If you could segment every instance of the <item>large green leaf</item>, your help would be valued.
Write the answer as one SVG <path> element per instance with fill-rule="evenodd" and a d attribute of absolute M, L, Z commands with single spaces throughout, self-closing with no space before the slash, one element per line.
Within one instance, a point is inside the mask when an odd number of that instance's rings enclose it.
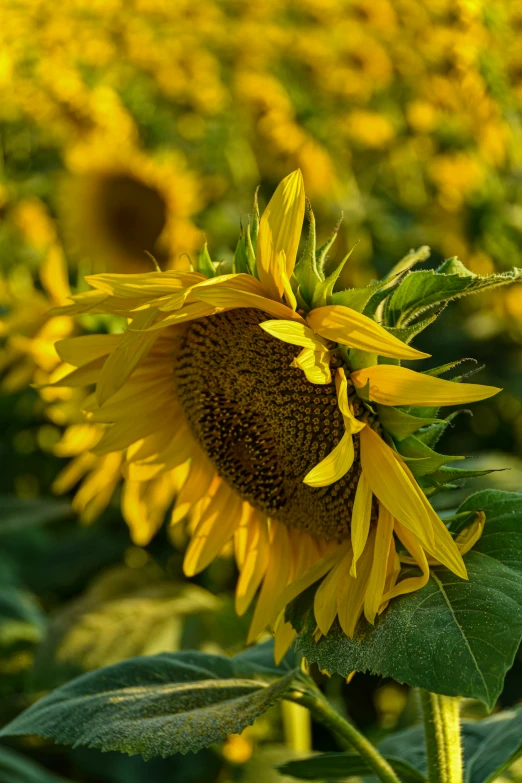
<path fill-rule="evenodd" d="M 456 258 L 451 258 L 436 270 L 415 271 L 408 274 L 387 301 L 386 310 L 386 324 L 393 327 L 404 327 L 420 314 L 433 307 L 438 307 L 444 303 L 462 296 L 510 283 L 522 277 L 522 270 L 517 269 L 507 272 L 485 276 L 480 276 L 472 273 Z"/>
<path fill-rule="evenodd" d="M 462 726 L 462 735 L 465 770 L 464 783 L 488 783 L 496 778 L 505 769 L 522 754 L 522 707 L 510 710 L 504 711 L 483 720 L 475 722 L 464 722 Z M 416 726 L 386 738 L 379 746 L 382 753 L 393 755 L 407 762 L 421 772 L 427 773 L 426 753 L 424 739 L 424 732 L 422 726 Z"/>
<path fill-rule="evenodd" d="M 9 496 L 1 496 L 0 501 L 0 535 L 15 532 L 36 525 L 42 525 L 50 522 L 54 522 L 73 515 L 71 505 L 66 502 L 48 498 L 30 499 L 25 499 Z"/>
<path fill-rule="evenodd" d="M 362 758 L 357 753 L 341 753 L 329 752 L 298 760 L 292 760 L 281 765 L 276 769 L 283 774 L 302 780 L 344 780 L 351 776 L 372 775 L 372 770 Z M 422 783 L 426 780 L 426 776 L 413 767 L 408 761 L 390 756 L 385 757 L 404 783 Z"/>
<path fill-rule="evenodd" d="M 68 783 L 65 779 L 55 775 L 21 754 L 4 747 L 0 747 L 0 779 L 1 783 Z"/>
<path fill-rule="evenodd" d="M 466 558 L 469 581 L 461 580 L 442 567 L 432 569 L 429 582 L 423 589 L 393 600 L 373 626 L 362 620 L 353 639 L 347 639 L 336 622 L 330 634 L 315 643 L 313 636 L 316 627 L 310 593 L 305 594 L 288 609 L 288 616 L 298 630 L 296 648 L 311 662 L 317 662 L 320 668 L 346 676 L 354 670 L 367 671 L 439 693 L 478 698 L 491 709 L 502 689 L 505 674 L 511 666 L 522 637 L 522 495 L 497 491 L 478 492 L 466 501 L 460 510 L 485 510 L 487 518 L 484 534 Z"/>
<path fill-rule="evenodd" d="M 219 599 L 197 585 L 179 583 L 164 579 L 145 568 L 137 569 L 118 567 L 103 573 L 86 593 L 57 612 L 47 626 L 45 637 L 37 649 L 33 677 L 35 689 L 48 689 L 87 671 L 140 655 L 149 655 L 161 652 L 173 652 L 178 649 L 184 620 L 188 615 L 214 611 L 219 607 Z"/>
<path fill-rule="evenodd" d="M 50 693 L 16 718 L 0 732 L 0 736 L 35 734 L 67 744 L 80 745 L 141 755 L 146 759 L 156 756 L 166 757 L 175 753 L 195 752 L 242 730 L 285 695 L 290 687 L 294 676 L 293 671 L 269 669 L 265 661 L 266 650 L 262 650 L 261 661 L 252 654 L 230 658 L 191 651 L 134 658 L 84 675 Z"/>

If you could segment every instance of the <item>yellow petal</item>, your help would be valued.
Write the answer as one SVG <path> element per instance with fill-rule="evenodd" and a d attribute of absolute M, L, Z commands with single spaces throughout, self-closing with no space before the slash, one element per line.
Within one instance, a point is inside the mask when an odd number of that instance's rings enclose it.
<path fill-rule="evenodd" d="M 246 612 L 262 580 L 268 565 L 270 554 L 270 546 L 268 538 L 268 524 L 264 515 L 254 512 L 249 522 L 245 558 L 240 569 L 240 574 L 236 589 L 235 604 L 236 612 L 240 617 Z"/>
<path fill-rule="evenodd" d="M 343 368 L 338 368 L 335 379 L 338 402 L 338 406 L 343 416 L 345 430 L 351 434 L 355 434 L 361 431 L 367 425 L 363 422 L 358 420 L 354 415 L 349 402 L 347 388 L 347 379 Z"/>
<path fill-rule="evenodd" d="M 72 304 L 66 304 L 51 308 L 46 315 L 52 316 L 59 315 L 74 315 L 92 311 L 96 312 L 98 307 L 109 297 L 104 291 L 87 291 L 70 297 Z"/>
<path fill-rule="evenodd" d="M 272 609 L 275 601 L 286 586 L 290 577 L 292 565 L 288 531 L 285 525 L 275 522 L 271 522 L 273 535 L 270 546 L 270 553 L 268 565 L 249 631 L 247 642 L 249 644 L 253 642 L 259 634 L 268 624 L 272 615 Z"/>
<path fill-rule="evenodd" d="M 297 308 L 297 300 L 292 288 L 290 281 L 285 271 L 286 256 L 283 250 L 279 255 L 280 260 L 278 265 L 281 269 L 281 280 L 283 288 L 284 298 L 288 306 L 292 308 L 295 312 Z"/>
<path fill-rule="evenodd" d="M 280 319 L 291 319 L 304 323 L 303 318 L 297 313 L 287 306 L 279 302 L 259 295 L 244 291 L 238 291 L 228 287 L 223 286 L 214 288 L 208 287 L 203 287 L 198 289 L 193 292 L 196 297 L 201 301 L 221 309 L 233 309 L 242 307 L 258 309 Z"/>
<path fill-rule="evenodd" d="M 373 496 L 364 471 L 360 476 L 357 486 L 352 512 L 351 523 L 351 539 L 353 551 L 353 559 L 350 574 L 356 578 L 356 565 L 365 547 L 369 532 L 371 519 L 372 501 Z"/>
<path fill-rule="evenodd" d="M 335 544 L 327 554 L 311 565 L 306 569 L 296 578 L 291 581 L 275 602 L 272 611 L 272 619 L 275 619 L 285 607 L 289 603 L 309 587 L 328 573 L 336 564 L 340 560 L 344 557 L 349 548 L 349 541 L 345 541 L 341 544 Z"/>
<path fill-rule="evenodd" d="M 351 564 L 352 553 L 349 549 L 327 575 L 320 585 L 315 594 L 314 601 L 314 615 L 319 629 L 322 634 L 327 635 L 334 620 L 337 614 L 337 597 L 340 575 L 344 572 L 346 563 Z"/>
<path fill-rule="evenodd" d="M 193 301 L 198 299 L 198 292 L 203 288 L 208 288 L 225 287 L 240 291 L 248 292 L 262 296 L 264 295 L 264 290 L 259 280 L 247 274 L 228 274 L 209 279 L 205 279 L 197 283 L 170 297 L 164 302 L 158 305 L 158 309 L 164 312 L 170 312 L 181 308 L 187 299 Z"/>
<path fill-rule="evenodd" d="M 466 554 L 480 538 L 483 532 L 486 519 L 484 512 L 477 512 L 477 516 L 472 524 L 456 536 L 455 541 L 459 550 L 462 555 Z"/>
<path fill-rule="evenodd" d="M 315 487 L 323 487 L 334 483 L 343 477 L 351 469 L 354 459 L 354 453 L 353 438 L 350 432 L 345 432 L 338 444 L 334 448 L 320 463 L 310 470 L 303 480 L 305 484 Z"/>
<path fill-rule="evenodd" d="M 313 351 L 325 351 L 328 347 L 326 341 L 316 336 L 310 328 L 303 323 L 292 320 L 268 320 L 261 323 L 260 326 L 263 330 L 272 336 L 284 342 L 297 346 L 309 349 Z"/>
<path fill-rule="evenodd" d="M 279 301 L 284 291 L 284 287 L 281 274 L 281 251 L 285 252 L 285 270 L 287 278 L 291 277 L 295 264 L 305 210 L 305 198 L 303 178 L 301 172 L 297 170 L 282 180 L 262 215 L 257 242 L 257 270 L 259 278 L 270 298 Z"/>
<path fill-rule="evenodd" d="M 416 359 L 427 358 L 429 354 L 418 351 L 399 340 L 370 318 L 352 309 L 339 305 L 329 305 L 312 310 L 307 317 L 307 321 L 314 332 L 332 341 L 365 351 L 392 358 L 407 359 Z"/>
<path fill-rule="evenodd" d="M 373 492 L 381 502 L 400 523 L 415 535 L 426 550 L 461 578 L 467 578 L 466 568 L 457 547 L 445 525 L 435 512 L 410 471 L 401 458 L 369 427 L 365 427 L 360 434 L 360 448 L 362 469 Z"/>
<path fill-rule="evenodd" d="M 382 602 L 385 586 L 390 548 L 393 540 L 394 519 L 388 510 L 380 503 L 374 545 L 371 572 L 366 589 L 364 603 L 364 614 L 369 623 L 373 624 Z"/>
<path fill-rule="evenodd" d="M 122 338 L 121 334 L 110 335 L 108 334 L 100 334 L 96 335 L 87 335 L 61 340 L 55 343 L 55 347 L 59 356 L 63 361 L 76 367 L 80 367 L 106 355 L 110 354 L 119 344 Z"/>
<path fill-rule="evenodd" d="M 309 382 L 322 385 L 330 383 L 332 379 L 330 365 L 330 361 L 332 353 L 328 351 L 316 351 L 305 347 L 292 362 L 291 366 L 301 370 L 305 375 Z"/>
<path fill-rule="evenodd" d="M 200 520 L 194 533 L 186 553 L 183 565 L 184 574 L 190 577 L 203 570 L 215 559 L 232 536 L 236 527 L 240 524 L 243 511 L 243 503 L 240 498 L 226 483 L 222 482 Z"/>
<path fill-rule="evenodd" d="M 209 316 L 214 314 L 219 310 L 214 306 L 199 301 L 192 304 L 189 304 L 176 311 L 173 315 L 169 315 L 161 318 L 151 325 L 140 329 L 134 322 L 129 326 L 128 331 L 138 331 L 153 332 L 171 326 L 180 325 L 189 321 Z M 156 317 L 158 317 L 158 311 L 156 311 Z M 144 311 L 151 313 L 155 311 Z"/>
<path fill-rule="evenodd" d="M 154 272 L 135 274 L 106 274 L 90 275 L 85 278 L 89 285 L 98 290 L 122 298 L 149 297 L 164 295 L 186 288 L 205 279 L 203 275 L 196 273 L 190 273 L 171 271 L 164 272 Z"/>
<path fill-rule="evenodd" d="M 279 623 L 275 634 L 274 655 L 274 660 L 276 665 L 279 665 L 282 660 L 295 639 L 297 634 L 290 623 L 283 620 L 282 618 Z"/>
<path fill-rule="evenodd" d="M 370 387 L 370 400 L 389 406 L 404 405 L 422 406 L 441 405 L 457 405 L 486 399 L 498 393 L 501 389 L 484 385 L 472 384 L 463 384 L 416 372 L 400 366 L 390 365 L 376 365 L 351 373 L 351 378 L 357 386 L 364 387 L 369 381 Z"/>
<path fill-rule="evenodd" d="M 400 540 L 412 556 L 413 560 L 422 572 L 422 576 L 408 577 L 402 580 L 384 596 L 384 600 L 389 600 L 395 597 L 415 591 L 422 588 L 427 584 L 429 577 L 429 567 L 425 552 L 416 536 L 410 531 L 395 520 L 394 529 Z"/>
<path fill-rule="evenodd" d="M 375 534 L 375 529 L 371 529 L 366 546 L 360 559 L 357 579 L 350 575 L 351 563 L 348 559 L 339 577 L 339 586 L 337 594 L 337 611 L 340 625 L 345 634 L 351 639 L 353 636 L 363 610 L 365 596 L 372 568 Z"/>

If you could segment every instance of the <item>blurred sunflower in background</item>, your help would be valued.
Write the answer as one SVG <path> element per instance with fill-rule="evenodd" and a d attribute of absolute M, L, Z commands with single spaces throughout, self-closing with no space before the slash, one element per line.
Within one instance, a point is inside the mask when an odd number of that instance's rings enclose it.
<path fill-rule="evenodd" d="M 174 476 L 178 491 L 171 522 L 190 519 L 191 539 L 183 562 L 188 577 L 206 568 L 232 539 L 240 572 L 236 595 L 236 611 L 244 613 L 261 586 L 250 630 L 251 641 L 269 624 L 276 630 L 276 656 L 281 658 L 296 634 L 284 617 L 285 605 L 323 577 L 314 605 L 318 634 L 327 634 L 337 616 L 344 633 L 352 637 L 362 612 L 371 624 L 393 597 L 425 586 L 431 564 L 444 564 L 460 578 L 467 578 L 462 556 L 480 536 L 484 520 L 482 514 L 455 540 L 428 501 L 425 491 L 437 489 L 437 473 L 443 464 L 460 458 L 440 455 L 421 470 L 424 490 L 390 438 L 398 415 L 411 434 L 434 423 L 429 409 L 487 399 L 500 390 L 489 386 L 457 383 L 401 367 L 398 360 L 418 360 L 427 356 L 392 334 L 373 318 L 359 311 L 364 298 L 384 298 L 391 281 L 333 294 L 343 263 L 325 279 L 322 263 L 333 238 L 317 252 L 312 232 L 300 262 L 296 261 L 305 209 L 302 174 L 297 170 L 281 182 L 259 221 L 255 214 L 237 248 L 233 273 L 219 275 L 205 247 L 195 271 L 89 276 L 92 290 L 73 297 L 75 303 L 57 310 L 67 315 L 92 312 L 126 316 L 130 322 L 123 334 L 97 334 L 61 341 L 56 345 L 63 362 L 76 368 L 55 385 L 97 384 L 85 405 L 88 421 L 106 427 L 93 452 L 98 455 L 124 455 L 123 471 L 130 482 L 147 482 L 162 475 Z M 401 562 L 415 562 L 422 575 L 400 578 Z M 391 283 L 412 265 L 401 264 Z"/>

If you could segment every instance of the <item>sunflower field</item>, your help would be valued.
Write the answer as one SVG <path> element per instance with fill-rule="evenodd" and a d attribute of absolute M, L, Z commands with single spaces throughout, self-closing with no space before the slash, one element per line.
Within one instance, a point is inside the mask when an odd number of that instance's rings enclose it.
<path fill-rule="evenodd" d="M 231 783 L 362 780 L 390 783 L 484 783 L 522 780 L 522 7 L 514 0 L 163 0 L 0 0 L 0 783 Z"/>

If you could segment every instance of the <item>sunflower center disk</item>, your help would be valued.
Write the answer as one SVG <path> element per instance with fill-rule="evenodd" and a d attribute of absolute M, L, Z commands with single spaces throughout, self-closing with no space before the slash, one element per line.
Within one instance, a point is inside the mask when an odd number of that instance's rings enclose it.
<path fill-rule="evenodd" d="M 338 482 L 325 488 L 312 488 L 303 483 L 303 477 L 337 445 L 344 432 L 334 384 L 316 385 L 308 382 L 301 370 L 289 366 L 300 349 L 271 337 L 258 326 L 271 317 L 256 309 L 236 309 L 192 323 L 185 336 L 175 371 L 178 395 L 193 433 L 221 476 L 246 500 L 256 508 L 290 527 L 304 529 L 317 536 L 338 540 L 348 537 L 355 490 L 360 473 L 358 436 L 354 437 L 355 459 L 351 470 Z"/>

